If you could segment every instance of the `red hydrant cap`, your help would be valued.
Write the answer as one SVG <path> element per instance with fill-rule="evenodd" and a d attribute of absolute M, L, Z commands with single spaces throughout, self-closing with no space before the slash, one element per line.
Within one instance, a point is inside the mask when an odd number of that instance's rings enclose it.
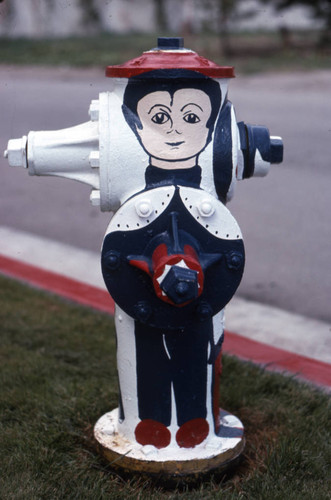
<path fill-rule="evenodd" d="M 140 57 L 130 60 L 125 63 L 120 65 L 110 66 L 106 67 L 106 76 L 111 77 L 128 78 L 159 69 L 182 69 L 189 70 L 201 73 L 206 76 L 213 78 L 234 78 L 234 67 L 230 66 L 219 66 L 213 62 L 205 58 L 200 56 L 195 52 L 183 48 L 183 38 L 158 38 L 158 48 L 143 53 Z"/>

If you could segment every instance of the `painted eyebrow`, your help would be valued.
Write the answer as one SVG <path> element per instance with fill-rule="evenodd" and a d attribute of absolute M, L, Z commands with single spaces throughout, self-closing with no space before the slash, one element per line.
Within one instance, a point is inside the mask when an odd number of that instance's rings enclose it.
<path fill-rule="evenodd" d="M 169 112 L 170 113 L 171 113 L 171 109 L 167 106 L 163 104 L 156 104 L 152 106 L 148 112 L 149 115 L 155 107 L 164 108 L 166 108 Z"/>
<path fill-rule="evenodd" d="M 203 108 L 197 104 L 195 103 L 189 103 L 185 105 L 180 109 L 181 113 L 187 106 L 194 106 L 198 107 L 202 112 L 203 110 Z"/>

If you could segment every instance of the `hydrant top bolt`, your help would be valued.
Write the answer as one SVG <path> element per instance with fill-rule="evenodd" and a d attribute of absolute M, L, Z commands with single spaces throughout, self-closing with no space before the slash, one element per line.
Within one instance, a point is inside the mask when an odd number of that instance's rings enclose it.
<path fill-rule="evenodd" d="M 161 50 L 175 50 L 182 49 L 184 46 L 184 39 L 181 37 L 159 37 L 158 40 L 158 46 L 157 48 Z"/>

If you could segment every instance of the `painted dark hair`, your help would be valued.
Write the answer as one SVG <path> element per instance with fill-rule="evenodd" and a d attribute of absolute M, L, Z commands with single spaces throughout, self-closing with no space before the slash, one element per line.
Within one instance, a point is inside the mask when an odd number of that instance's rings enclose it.
<path fill-rule="evenodd" d="M 169 93 L 172 98 L 177 90 L 189 88 L 201 90 L 208 95 L 211 102 L 212 111 L 206 125 L 209 130 L 207 145 L 210 141 L 221 102 L 221 92 L 219 84 L 212 79 L 200 73 L 194 71 L 181 69 L 160 69 L 147 72 L 129 79 L 124 95 L 122 109 L 123 114 L 128 124 L 134 132 L 141 143 L 140 138 L 137 133 L 137 129 L 141 129 L 142 125 L 138 116 L 137 109 L 138 102 L 144 97 L 152 92 L 165 91 Z"/>

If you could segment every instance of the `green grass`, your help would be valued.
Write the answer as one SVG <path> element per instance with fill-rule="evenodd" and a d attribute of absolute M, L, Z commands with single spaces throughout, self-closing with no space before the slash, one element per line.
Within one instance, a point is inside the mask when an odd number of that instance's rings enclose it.
<path fill-rule="evenodd" d="M 222 406 L 240 417 L 245 426 L 247 443 L 243 461 L 233 474 L 221 480 L 214 477 L 190 489 L 165 490 L 142 478 L 123 479 L 95 452 L 92 437 L 92 426 L 102 414 L 117 406 L 117 392 L 114 327 L 111 317 L 64 301 L 57 297 L 27 287 L 0 276 L 1 385 L 0 400 L 1 423 L 0 442 L 1 455 L 0 497 L 7 500 L 72 499 L 190 499 L 235 499 L 324 500 L 330 498 L 330 412 L 328 396 L 288 377 L 267 372 L 251 364 L 240 362 L 234 358 L 225 357 L 221 388 Z"/>
<path fill-rule="evenodd" d="M 317 50 L 318 32 L 294 32 L 291 36 L 291 45 L 284 47 L 277 33 L 236 33 L 231 35 L 230 40 L 232 54 L 225 57 L 222 53 L 220 38 L 213 34 L 198 34 L 185 37 L 185 46 L 194 49 L 200 54 L 211 59 L 219 64 L 236 66 L 238 73 L 254 73 L 264 71 L 280 71 L 303 70 L 321 68 L 331 68 L 330 50 Z M 144 51 L 156 46 L 157 34 L 129 34 L 125 35 L 101 34 L 96 36 L 61 39 L 30 40 L 0 38 L 0 64 L 33 65 L 64 65 L 80 67 L 93 66 L 99 66 L 104 67 L 108 65 L 119 64 L 138 56 Z"/>

